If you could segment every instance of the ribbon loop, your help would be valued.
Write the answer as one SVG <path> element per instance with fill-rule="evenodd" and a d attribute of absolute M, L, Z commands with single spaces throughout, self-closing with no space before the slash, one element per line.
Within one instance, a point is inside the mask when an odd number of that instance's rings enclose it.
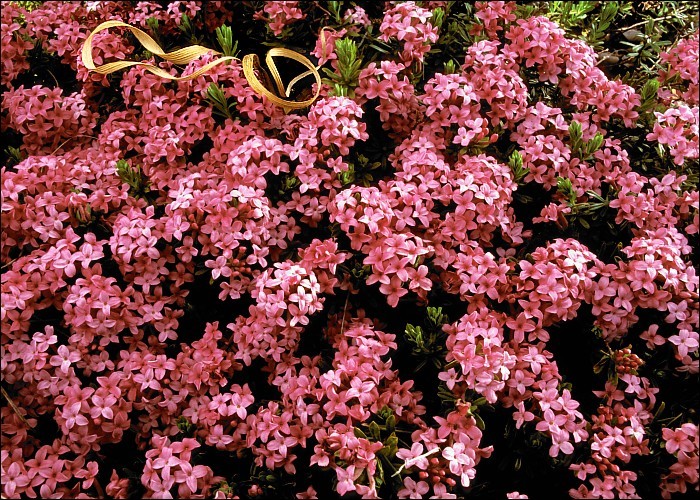
<path fill-rule="evenodd" d="M 82 60 L 87 69 L 105 75 L 133 66 L 139 66 L 160 77 L 171 80 L 182 81 L 189 80 L 199 77 L 218 65 L 238 58 L 230 56 L 224 56 L 218 51 L 198 45 L 192 45 L 167 53 L 161 48 L 153 38 L 140 29 L 120 21 L 113 20 L 101 23 L 88 36 L 81 50 Z M 245 55 L 242 61 L 243 73 L 250 85 L 258 94 L 263 95 L 276 105 L 281 107 L 287 112 L 293 109 L 301 109 L 310 105 L 319 97 L 322 83 L 318 70 L 308 58 L 292 50 L 283 48 L 271 48 L 266 55 L 266 62 L 277 89 L 277 94 L 263 84 L 255 73 L 255 69 L 265 71 L 260 67 L 258 55 L 252 54 Z M 185 65 L 207 53 L 222 56 L 210 62 L 188 75 L 177 77 L 150 63 L 122 60 L 95 66 L 92 54 L 93 37 L 99 32 L 114 27 L 127 27 L 148 51 L 166 60 L 178 65 Z M 274 61 L 273 57 L 283 57 L 294 60 L 305 66 L 309 70 L 291 80 L 286 90 Z M 315 78 L 317 87 L 313 97 L 303 101 L 289 100 L 291 88 L 303 78 L 312 74 Z"/>

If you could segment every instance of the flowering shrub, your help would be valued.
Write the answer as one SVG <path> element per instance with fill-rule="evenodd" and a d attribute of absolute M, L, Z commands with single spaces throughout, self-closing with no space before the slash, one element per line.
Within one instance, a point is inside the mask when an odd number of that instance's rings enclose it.
<path fill-rule="evenodd" d="M 647 32 L 653 52 L 640 52 L 624 79 L 607 68 L 600 57 L 612 19 L 632 24 L 642 12 L 627 2 L 525 5 L 508 2 L 390 2 L 361 6 L 351 2 L 104 2 L 7 2 L 2 9 L 2 143 L 1 265 L 2 495 L 8 498 L 234 498 L 273 497 L 453 498 L 471 496 L 611 498 L 662 497 L 698 492 L 699 281 L 693 253 L 698 248 L 698 32 L 687 31 L 665 44 Z M 166 81 L 137 66 L 107 76 L 87 71 L 80 50 L 91 30 L 108 18 L 141 26 L 169 51 L 196 42 L 230 54 L 253 52 L 264 41 L 316 56 L 324 76 L 319 98 L 307 109 L 286 113 L 250 87 L 237 60 L 190 80 Z M 131 35 L 116 29 L 93 38 L 95 64 L 128 58 L 153 62 L 173 74 L 190 74 L 216 57 L 208 54 L 182 68 L 157 60 Z M 291 98 L 306 99 L 300 82 Z M 594 19 L 578 38 L 587 15 Z"/>

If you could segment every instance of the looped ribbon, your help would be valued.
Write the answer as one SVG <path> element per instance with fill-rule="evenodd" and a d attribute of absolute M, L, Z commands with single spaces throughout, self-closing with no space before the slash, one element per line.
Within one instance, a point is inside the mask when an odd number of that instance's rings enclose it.
<path fill-rule="evenodd" d="M 101 23 L 88 36 L 82 48 L 82 61 L 88 70 L 106 75 L 131 66 L 140 66 L 152 73 L 165 79 L 182 81 L 196 78 L 204 74 L 217 65 L 233 60 L 241 60 L 236 57 L 223 55 L 218 51 L 198 45 L 191 45 L 166 54 L 157 42 L 142 30 L 121 21 L 112 20 Z M 319 97 L 321 89 L 321 77 L 316 66 L 306 57 L 292 50 L 283 48 L 271 48 L 266 55 L 266 62 L 276 86 L 277 94 L 261 82 L 255 72 L 256 68 L 261 75 L 265 75 L 257 54 L 248 54 L 243 57 L 242 62 L 243 73 L 252 88 L 259 94 L 263 95 L 276 105 L 284 108 L 285 112 L 294 109 L 300 109 L 309 106 Z M 107 63 L 96 67 L 92 55 L 92 44 L 94 36 L 99 32 L 114 27 L 127 27 L 148 51 L 166 60 L 178 65 L 185 65 L 207 53 L 222 56 L 210 62 L 188 75 L 177 77 L 150 63 L 123 60 Z M 292 79 L 286 89 L 274 61 L 273 57 L 283 57 L 294 60 L 305 66 L 308 70 Z M 295 84 L 309 75 L 314 75 L 317 86 L 314 96 L 302 101 L 290 100 L 290 94 Z M 322 29 L 321 36 L 322 43 L 325 47 L 325 37 Z"/>

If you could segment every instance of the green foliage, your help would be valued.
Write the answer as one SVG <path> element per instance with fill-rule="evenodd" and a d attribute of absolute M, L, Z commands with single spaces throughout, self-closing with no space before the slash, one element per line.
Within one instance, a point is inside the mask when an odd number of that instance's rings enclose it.
<path fill-rule="evenodd" d="M 456 73 L 460 63 L 464 58 L 467 48 L 475 42 L 477 38 L 469 34 L 470 30 L 478 20 L 473 15 L 473 5 L 467 2 L 459 3 L 447 3 L 444 9 L 435 9 L 429 21 L 432 25 L 440 28 L 440 36 L 438 42 L 434 44 L 429 52 L 431 59 L 437 67 L 450 61 L 456 61 L 455 69 L 446 70 L 445 73 Z"/>
<path fill-rule="evenodd" d="M 603 214 L 609 205 L 610 200 L 601 196 L 597 193 L 593 191 L 586 191 L 586 196 L 593 201 L 579 202 L 577 193 L 573 188 L 571 180 L 567 178 L 557 177 L 557 192 L 565 198 L 567 204 L 571 209 L 571 215 L 577 221 L 586 229 L 590 229 L 591 224 L 587 217 L 592 221 L 598 220 Z"/>
<path fill-rule="evenodd" d="M 420 370 L 429 362 L 433 364 L 436 368 L 441 368 L 444 363 L 445 347 L 444 343 L 445 335 L 441 327 L 448 322 L 448 318 L 442 311 L 442 307 L 428 307 L 426 310 L 426 319 L 424 327 L 407 324 L 405 330 L 405 338 L 412 349 L 412 355 L 420 360 L 415 368 L 416 373 Z"/>
<path fill-rule="evenodd" d="M 181 415 L 177 418 L 176 422 L 178 429 L 183 437 L 192 437 L 196 430 L 196 425 L 189 421 L 187 417 Z"/>
<path fill-rule="evenodd" d="M 218 43 L 222 50 L 223 56 L 229 56 L 236 57 L 238 53 L 238 41 L 233 41 L 233 33 L 231 27 L 223 25 L 215 30 Z"/>
<path fill-rule="evenodd" d="M 511 155 L 508 163 L 513 173 L 513 179 L 515 183 L 520 184 L 523 180 L 529 173 L 529 168 L 523 168 L 523 159 L 521 154 L 516 149 Z"/>
<path fill-rule="evenodd" d="M 328 68 L 324 68 L 323 72 L 330 78 L 325 81 L 333 87 L 333 94 L 339 96 L 354 97 L 354 90 L 358 84 L 358 80 L 362 67 L 362 57 L 358 58 L 357 45 L 351 38 L 343 38 L 336 41 L 335 45 L 337 57 L 338 69 L 338 73 Z"/>
<path fill-rule="evenodd" d="M 586 35 L 586 40 L 593 48 L 597 48 L 601 46 L 606 33 L 618 12 L 619 10 L 619 2 L 604 2 L 602 10 L 596 17 Z"/>
<path fill-rule="evenodd" d="M 339 1 L 328 1 L 327 10 L 333 17 L 336 23 L 340 23 L 341 21 L 342 15 L 341 11 L 343 2 Z"/>
<path fill-rule="evenodd" d="M 12 2 L 11 2 L 25 9 L 29 12 L 38 7 L 44 2 L 40 1 L 14 1 Z"/>
<path fill-rule="evenodd" d="M 578 25 L 587 19 L 589 13 L 595 9 L 598 2 L 594 1 L 581 1 L 577 2 L 567 1 L 554 1 L 549 3 L 549 12 L 548 17 L 559 24 L 562 28 L 569 28 Z"/>
<path fill-rule="evenodd" d="M 201 45 L 204 41 L 201 33 L 198 33 L 197 29 L 188 15 L 183 13 L 181 19 L 179 27 L 180 30 L 191 44 Z"/>
<path fill-rule="evenodd" d="M 151 36 L 159 46 L 165 48 L 163 43 L 160 37 L 159 20 L 154 17 L 149 17 L 146 21 L 147 26 L 151 31 Z"/>
<path fill-rule="evenodd" d="M 5 154 L 8 158 L 8 166 L 12 166 L 17 164 L 24 160 L 24 156 L 19 148 L 11 147 L 13 146 L 8 146 L 5 150 Z"/>
<path fill-rule="evenodd" d="M 358 154 L 355 162 L 350 162 L 347 170 L 339 174 L 339 178 L 343 187 L 352 184 L 358 184 L 368 188 L 375 179 L 372 172 L 377 170 L 382 166 L 382 162 L 370 162 L 368 158 L 362 154 Z"/>
<path fill-rule="evenodd" d="M 583 38 L 598 51 L 601 64 L 614 75 L 619 75 L 628 84 L 641 88 L 648 80 L 656 75 L 660 67 L 659 60 L 660 53 L 699 28 L 698 2 L 676 1 L 653 1 L 643 2 L 621 1 L 617 2 L 583 1 L 576 2 L 554 1 L 550 2 L 538 2 L 518 7 L 519 16 L 525 17 L 525 9 L 533 15 L 545 15 L 556 22 L 567 32 L 567 36 Z"/>
<path fill-rule="evenodd" d="M 651 111 L 653 111 L 657 104 L 657 95 L 659 87 L 659 81 L 656 79 L 652 79 L 647 81 L 641 91 L 641 103 L 638 109 L 639 114 L 644 113 Z"/>
<path fill-rule="evenodd" d="M 577 196 L 570 179 L 561 177 L 557 177 L 557 189 L 558 193 L 562 195 L 566 199 L 568 206 L 573 206 L 576 204 Z"/>
<path fill-rule="evenodd" d="M 211 83 L 208 88 L 206 99 L 214 107 L 214 114 L 226 118 L 234 118 L 234 116 L 236 105 L 235 101 L 229 102 L 222 89 L 216 83 Z"/>
<path fill-rule="evenodd" d="M 180 31 L 191 40 L 194 40 L 194 28 L 188 15 L 183 13 L 180 23 L 179 27 Z"/>
<path fill-rule="evenodd" d="M 132 166 L 124 159 L 117 160 L 116 169 L 117 174 L 121 180 L 129 185 L 130 188 L 129 193 L 136 198 L 143 197 L 149 192 L 148 182 L 143 179 L 140 166 Z"/>
<path fill-rule="evenodd" d="M 445 20 L 445 10 L 441 8 L 437 8 L 432 12 L 433 16 L 429 21 L 435 28 L 441 28 Z"/>
<path fill-rule="evenodd" d="M 572 154 L 584 160 L 590 160 L 595 152 L 599 150 L 604 141 L 603 135 L 599 132 L 592 138 L 588 141 L 582 141 L 582 133 L 581 124 L 573 120 L 569 127 L 570 147 Z"/>
<path fill-rule="evenodd" d="M 294 192 L 295 192 L 300 185 L 300 180 L 294 175 L 290 174 L 286 174 L 281 177 L 282 179 L 281 185 L 277 192 L 280 197 L 290 196 Z"/>
<path fill-rule="evenodd" d="M 373 478 L 378 488 L 388 482 L 392 482 L 395 489 L 401 486 L 401 479 L 396 477 L 403 468 L 398 466 L 401 460 L 396 458 L 400 442 L 398 432 L 406 432 L 397 428 L 397 419 L 390 407 L 385 406 L 369 421 L 364 423 L 359 427 L 354 427 L 354 433 L 356 437 L 368 440 L 372 442 L 381 442 L 383 446 L 377 453 L 377 468 Z M 361 478 L 361 482 L 369 482 L 365 472 Z M 388 476 L 384 471 L 388 469 L 394 473 Z M 404 442 L 401 447 L 407 447 Z"/>
<path fill-rule="evenodd" d="M 443 75 L 444 74 L 454 74 L 458 73 L 458 64 L 452 59 L 450 59 L 450 60 L 444 63 Z"/>

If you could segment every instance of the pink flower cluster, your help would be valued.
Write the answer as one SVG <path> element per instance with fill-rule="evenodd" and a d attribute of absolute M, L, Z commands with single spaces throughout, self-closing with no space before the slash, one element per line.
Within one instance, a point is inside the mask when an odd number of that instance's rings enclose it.
<path fill-rule="evenodd" d="M 23 144 L 27 151 L 32 154 L 51 148 L 55 149 L 61 146 L 61 142 L 83 135 L 88 135 L 96 125 L 97 115 L 86 106 L 85 95 L 77 92 L 65 97 L 61 88 L 48 88 L 37 85 L 28 90 L 22 86 L 3 94 L 3 108 L 10 111 L 10 117 L 7 122 L 3 121 L 3 127 L 9 127 L 23 135 Z"/>
<path fill-rule="evenodd" d="M 337 40 L 342 38 L 349 30 L 345 28 L 338 30 L 327 29 L 324 27 L 318 37 L 314 51 L 310 53 L 318 59 L 318 64 L 322 66 L 328 61 L 332 61 L 332 65 L 335 69 L 337 66 L 337 57 L 335 45 Z"/>
<path fill-rule="evenodd" d="M 430 44 L 436 42 L 438 38 L 437 29 L 428 21 L 432 16 L 431 11 L 418 6 L 412 1 L 398 3 L 386 11 L 379 29 L 381 33 L 380 39 L 384 41 L 395 39 L 401 42 L 402 50 L 400 57 L 402 63 L 409 67 L 413 62 L 423 63 L 426 54 L 430 49 Z"/>
<path fill-rule="evenodd" d="M 170 491 L 173 486 L 177 484 L 178 492 L 177 497 L 186 497 L 201 491 L 203 495 L 207 494 L 214 479 L 210 468 L 202 465 L 192 466 L 190 462 L 192 451 L 202 446 L 195 439 L 187 438 L 173 443 L 166 437 L 154 436 L 152 440 L 153 448 L 146 452 L 146 463 L 141 481 L 151 493 L 147 498 L 173 498 Z"/>
<path fill-rule="evenodd" d="M 474 3 L 475 16 L 481 23 L 474 26 L 474 33 L 478 32 L 485 31 L 487 36 L 492 39 L 497 38 L 498 32 L 504 30 L 504 24 L 510 23 L 516 19 L 514 12 L 516 8 L 516 2 L 494 1 L 482 1 Z"/>
<path fill-rule="evenodd" d="M 177 40 L 184 13 L 206 33 L 250 10 L 244 3 L 181 1 L 162 6 L 154 2 L 45 3 L 29 12 L 10 3 L 2 12 L 2 131 L 18 147 L 18 157 L 2 167 L 0 219 L 2 395 L 13 402 L 1 408 L 3 497 L 74 497 L 221 498 L 268 493 L 263 479 L 225 486 L 225 473 L 245 462 L 274 475 L 326 477 L 337 493 L 376 498 L 388 488 L 401 498 L 456 498 L 479 481 L 479 463 L 494 453 L 486 406 L 499 408 L 519 431 L 539 434 L 550 458 L 571 461 L 570 470 L 579 482 L 572 496 L 631 497 L 637 495 L 635 459 L 654 453 L 653 433 L 661 434 L 670 466 L 659 479 L 663 496 L 697 488 L 698 428 L 687 415 L 675 424 L 659 424 L 656 414 L 664 397 L 644 360 L 659 356 L 681 382 L 698 373 L 700 308 L 698 275 L 692 259 L 699 223 L 698 191 L 689 187 L 688 175 L 641 175 L 619 135 L 638 125 L 640 96 L 631 86 L 609 78 L 596 64 L 595 51 L 545 18 L 516 19 L 514 2 L 477 2 L 472 35 L 480 35 L 453 73 L 433 72 L 419 83 L 419 72 L 439 38 L 432 13 L 445 2 L 390 3 L 377 27 L 360 6 L 347 11 L 342 29 L 326 31 L 326 50 L 315 44 L 320 63 L 334 62 L 335 40 L 373 28 L 383 42 L 399 42 L 397 55 L 382 55 L 361 70 L 354 98 L 335 96 L 325 84 L 310 109 L 288 114 L 251 89 L 238 62 L 219 66 L 191 81 L 169 82 L 135 67 L 109 78 L 87 72 L 80 58 L 80 44 L 101 20 L 113 18 L 144 27 L 158 19 L 164 36 Z M 663 56 L 669 67 L 662 77 L 668 109 L 657 113 L 650 138 L 669 150 L 676 164 L 686 166 L 698 157 L 697 39 L 697 33 Z M 405 364 L 404 312 L 444 301 L 458 313 L 437 327 L 436 381 L 446 406 L 423 397 L 424 383 Z M 552 345 L 574 335 L 589 335 L 606 348 L 611 374 L 590 408 L 569 383 Z M 601 199 L 618 240 L 612 257 L 571 236 L 576 209 Z M 35 44 L 60 61 L 72 77 L 72 90 L 32 83 L 28 53 Z M 269 2 L 256 14 L 276 37 L 313 10 L 297 2 Z M 117 30 L 95 38 L 96 64 L 128 56 L 137 50 Z M 109 457 L 117 445 L 142 459 L 136 479 Z M 603 136 L 599 150 L 586 154 L 573 141 L 572 122 L 580 126 L 582 142 Z M 221 89 L 229 113 L 213 108 L 207 93 L 211 83 Z M 314 498 L 317 490 L 307 482 L 294 486 L 298 498 Z M 562 94 L 557 104 L 533 98 L 542 88 Z M 212 60 L 209 54 L 186 66 L 186 74 Z M 512 150 L 523 160 L 520 171 L 507 161 Z M 586 321 L 593 332 L 566 328 Z M 571 183 L 571 194 L 557 189 L 563 179 Z M 181 72 L 170 63 L 160 62 L 164 71 Z"/>
<path fill-rule="evenodd" d="M 689 485 L 698 484 L 700 435 L 697 424 L 688 423 L 674 429 L 668 428 L 662 428 L 662 436 L 665 442 L 665 450 L 677 458 L 677 462 L 670 467 L 670 472 L 663 477 L 662 488 L 662 498 L 669 499 L 675 493 L 686 493 Z"/>
<path fill-rule="evenodd" d="M 619 378 L 618 384 L 607 382 L 604 391 L 593 392 L 605 401 L 598 409 L 598 415 L 591 416 L 592 426 L 587 445 L 590 449 L 590 457 L 587 461 L 570 465 L 571 469 L 581 481 L 588 481 L 569 493 L 574 498 L 588 498 L 592 496 L 600 498 L 632 498 L 638 495 L 633 482 L 637 480 L 636 472 L 624 468 L 632 459 L 634 455 L 649 455 L 649 439 L 644 439 L 647 433 L 646 428 L 653 419 L 652 411 L 655 405 L 657 389 L 651 387 L 649 380 L 633 374 L 627 370 L 619 370 L 623 373 Z M 617 367 L 624 367 L 624 359 L 630 355 L 626 354 L 620 358 L 621 362 Z"/>
<path fill-rule="evenodd" d="M 675 82 L 674 87 L 681 90 L 674 93 L 672 89 L 664 88 L 659 92 L 660 96 L 670 102 L 679 98 L 690 106 L 697 106 L 700 102 L 700 92 L 699 81 L 700 71 L 695 63 L 698 59 L 700 52 L 700 32 L 696 31 L 691 37 L 681 40 L 673 47 L 660 55 L 661 60 L 668 65 L 667 69 L 660 71 L 659 81 L 666 86 L 671 85 L 676 76 L 681 82 Z M 685 90 L 682 85 L 688 86 Z"/>
<path fill-rule="evenodd" d="M 265 21 L 268 27 L 273 34 L 278 37 L 282 35 L 285 28 L 296 21 L 304 19 L 306 16 L 302 10 L 298 7 L 299 1 L 277 1 L 275 2 L 267 2 L 261 11 L 255 13 L 254 18 Z"/>
<path fill-rule="evenodd" d="M 686 159 L 696 159 L 700 157 L 699 134 L 699 109 L 697 105 L 692 109 L 684 105 L 680 105 L 676 107 L 670 108 L 663 113 L 655 112 L 656 120 L 653 131 L 647 135 L 647 140 L 656 141 L 661 145 L 667 145 L 674 161 L 678 165 L 682 165 Z"/>
<path fill-rule="evenodd" d="M 31 41 L 22 37 L 25 32 L 22 28 L 18 21 L 18 17 L 25 14 L 26 10 L 20 7 L 15 2 L 4 7 L 1 14 L 1 24 L 0 39 L 3 47 L 2 68 L 2 73 L 0 83 L 4 86 L 9 86 L 14 79 L 21 73 L 29 69 L 30 67 L 25 54 L 35 46 Z"/>
<path fill-rule="evenodd" d="M 370 26 L 371 22 L 364 8 L 358 5 L 353 7 L 346 10 L 343 17 L 344 21 L 353 23 L 362 27 Z"/>
<path fill-rule="evenodd" d="M 696 31 L 690 38 L 682 40 L 670 50 L 661 54 L 661 60 L 668 65 L 667 69 L 660 71 L 659 80 L 662 85 L 658 93 L 663 102 L 671 106 L 663 112 L 654 112 L 656 122 L 652 132 L 647 135 L 647 140 L 656 141 L 661 145 L 667 145 L 676 165 L 682 165 L 686 159 L 697 159 L 700 154 L 698 143 L 699 139 L 698 128 L 700 121 L 700 89 L 699 85 L 700 71 L 695 63 L 698 59 L 700 32 Z"/>

